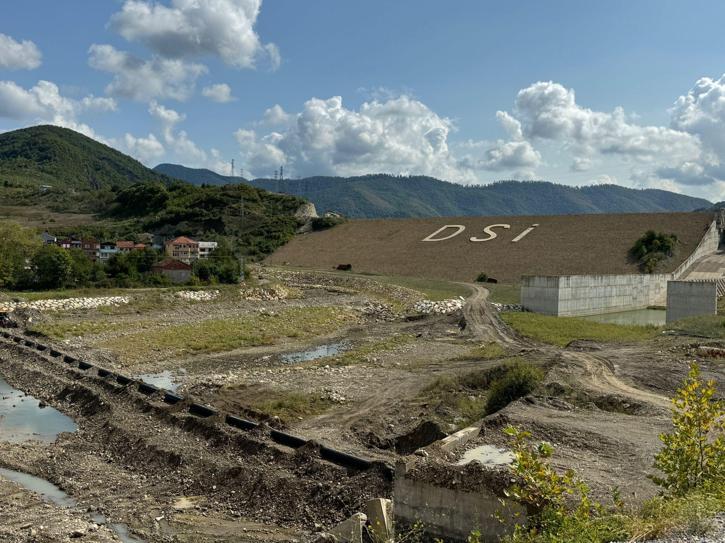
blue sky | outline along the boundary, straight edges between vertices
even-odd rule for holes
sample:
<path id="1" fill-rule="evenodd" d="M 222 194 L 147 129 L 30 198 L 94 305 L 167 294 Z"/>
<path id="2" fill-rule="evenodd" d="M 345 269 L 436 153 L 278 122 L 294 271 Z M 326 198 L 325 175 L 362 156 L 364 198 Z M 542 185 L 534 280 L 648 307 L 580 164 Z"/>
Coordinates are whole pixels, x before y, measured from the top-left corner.
<path id="1" fill-rule="evenodd" d="M 348 175 L 378 172 L 431 175 L 460 183 L 485 183 L 500 179 L 545 179 L 575 185 L 612 182 L 628 186 L 664 188 L 717 200 L 725 199 L 725 44 L 721 38 L 725 4 L 716 1 L 506 2 L 417 0 L 346 2 L 327 0 L 122 0 L 6 0 L 0 25 L 0 131 L 41 123 L 54 123 L 77 129 L 136 157 L 151 166 L 166 161 L 228 172 L 232 157 L 247 175 L 268 176 L 282 164 L 289 176 Z"/>

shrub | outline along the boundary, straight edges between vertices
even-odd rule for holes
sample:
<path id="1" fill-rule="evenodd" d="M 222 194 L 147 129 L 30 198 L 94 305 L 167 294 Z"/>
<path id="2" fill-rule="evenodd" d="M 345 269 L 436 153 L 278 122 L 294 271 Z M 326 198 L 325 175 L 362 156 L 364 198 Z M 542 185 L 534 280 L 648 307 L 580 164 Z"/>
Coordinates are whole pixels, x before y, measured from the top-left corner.
<path id="1" fill-rule="evenodd" d="M 487 274 L 483 272 L 480 272 L 476 279 L 476 282 L 485 283 L 487 282 L 489 278 Z"/>
<path id="2" fill-rule="evenodd" d="M 501 409 L 510 403 L 532 392 L 541 380 L 543 376 L 543 372 L 538 368 L 529 364 L 521 362 L 516 362 L 508 367 L 506 372 L 500 377 L 493 380 L 490 385 L 486 406 L 486 414 L 491 414 Z"/>
<path id="3" fill-rule="evenodd" d="M 700 377 L 698 364 L 692 363 L 686 380 L 673 399 L 673 432 L 663 434 L 659 437 L 665 445 L 655 458 L 655 466 L 666 476 L 653 479 L 677 497 L 697 489 L 707 489 L 725 488 L 725 401 L 715 398 L 716 386 L 713 380 L 704 382 Z"/>
<path id="4" fill-rule="evenodd" d="M 630 256 L 639 262 L 640 268 L 644 273 L 653 273 L 661 261 L 667 258 L 671 257 L 678 242 L 677 236 L 673 234 L 667 234 L 650 230 L 638 239 L 630 250 Z"/>
<path id="5" fill-rule="evenodd" d="M 311 223 L 313 231 L 318 231 L 328 229 L 338 225 L 346 221 L 341 217 L 328 216 L 324 217 L 319 217 L 313 218 Z"/>

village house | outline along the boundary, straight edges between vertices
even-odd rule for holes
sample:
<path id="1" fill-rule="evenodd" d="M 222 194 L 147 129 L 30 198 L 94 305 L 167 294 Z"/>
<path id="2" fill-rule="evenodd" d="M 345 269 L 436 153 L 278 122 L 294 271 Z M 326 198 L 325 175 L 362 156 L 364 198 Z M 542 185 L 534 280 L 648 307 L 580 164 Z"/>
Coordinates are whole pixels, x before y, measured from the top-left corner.
<path id="1" fill-rule="evenodd" d="M 120 240 L 116 242 L 116 247 L 118 251 L 122 253 L 125 252 L 130 252 L 136 250 L 142 250 L 146 248 L 146 245 L 142 243 L 136 243 L 132 241 Z"/>
<path id="2" fill-rule="evenodd" d="M 103 242 L 100 244 L 99 255 L 99 259 L 103 261 L 107 260 L 113 255 L 118 253 L 119 251 L 116 245 L 116 242 Z"/>
<path id="3" fill-rule="evenodd" d="M 199 259 L 204 259 L 208 258 L 211 253 L 218 248 L 218 242 L 200 241 L 198 242 L 199 254 Z"/>
<path id="4" fill-rule="evenodd" d="M 99 258 L 100 254 L 100 243 L 96 240 L 92 238 L 81 240 L 81 248 L 88 258 L 94 261 Z"/>
<path id="5" fill-rule="evenodd" d="M 181 236 L 166 242 L 166 254 L 171 257 L 187 264 L 189 264 L 199 258 L 199 243 L 185 236 Z"/>
<path id="6" fill-rule="evenodd" d="M 57 238 L 47 232 L 43 232 L 40 237 L 41 237 L 42 242 L 47 245 L 57 244 Z"/>
<path id="7" fill-rule="evenodd" d="M 166 277 L 174 283 L 185 283 L 189 281 L 191 277 L 192 269 L 191 265 L 175 259 L 173 258 L 166 258 L 152 266 L 152 272 Z"/>

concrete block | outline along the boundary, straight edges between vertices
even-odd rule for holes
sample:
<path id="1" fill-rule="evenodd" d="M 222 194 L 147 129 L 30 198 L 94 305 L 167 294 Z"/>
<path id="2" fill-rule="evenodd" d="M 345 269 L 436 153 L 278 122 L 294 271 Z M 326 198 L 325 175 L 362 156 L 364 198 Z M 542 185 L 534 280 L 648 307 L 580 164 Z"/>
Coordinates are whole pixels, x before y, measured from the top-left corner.
<path id="1" fill-rule="evenodd" d="M 370 531 L 375 543 L 393 542 L 394 538 L 392 507 L 392 500 L 381 498 L 377 498 L 367 502 L 366 509 Z"/>
<path id="2" fill-rule="evenodd" d="M 363 534 L 365 525 L 367 521 L 367 516 L 362 513 L 356 513 L 332 529 L 329 533 L 333 535 L 339 541 L 343 543 L 363 543 Z"/>
<path id="3" fill-rule="evenodd" d="M 472 439 L 479 435 L 480 431 L 480 426 L 471 426 L 458 431 L 448 436 L 439 442 L 438 444 L 441 449 L 445 451 L 451 451 L 466 444 Z"/>

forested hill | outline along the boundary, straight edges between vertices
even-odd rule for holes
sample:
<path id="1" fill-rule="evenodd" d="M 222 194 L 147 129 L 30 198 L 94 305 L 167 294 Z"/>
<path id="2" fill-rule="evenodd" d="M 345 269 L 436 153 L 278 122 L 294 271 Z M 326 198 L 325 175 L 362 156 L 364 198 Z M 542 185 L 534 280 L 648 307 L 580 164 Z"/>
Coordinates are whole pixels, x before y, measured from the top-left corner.
<path id="1" fill-rule="evenodd" d="M 138 182 L 149 181 L 165 181 L 167 177 L 149 169 L 134 159 L 110 147 L 72 130 L 55 126 L 41 125 L 0 134 L 0 180 L 12 184 L 43 184 L 77 190 L 97 190 L 126 187 Z"/>
<path id="2" fill-rule="evenodd" d="M 189 168 L 184 166 L 164 163 L 159 165 L 154 168 L 155 172 L 186 181 L 196 185 L 220 185 L 233 184 L 241 182 L 248 183 L 247 179 L 237 176 L 233 177 L 219 174 L 207 169 L 201 169 Z"/>
<path id="3" fill-rule="evenodd" d="M 320 213 L 336 211 L 353 218 L 464 216 L 495 215 L 552 215 L 565 214 L 690 211 L 711 207 L 712 203 L 705 200 L 656 189 L 636 190 L 614 185 L 601 185 L 578 188 L 541 181 L 533 182 L 503 181 L 484 186 L 468 187 L 423 176 L 401 177 L 386 175 L 370 175 L 358 177 L 315 177 L 288 180 L 258 179 L 246 182 L 260 188 L 300 196 L 313 202 Z M 195 170 L 181 166 L 161 165 L 155 170 L 198 184 L 202 183 L 239 182 L 239 178 L 231 178 L 203 170 Z"/>

